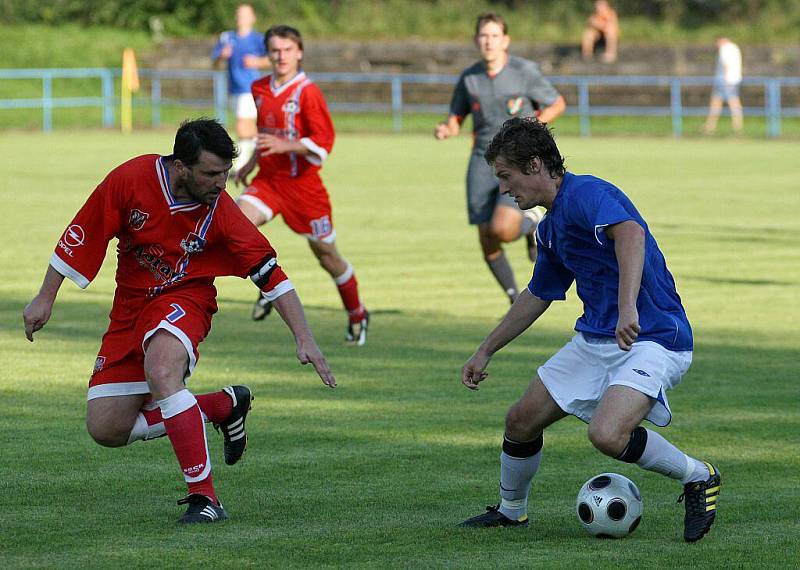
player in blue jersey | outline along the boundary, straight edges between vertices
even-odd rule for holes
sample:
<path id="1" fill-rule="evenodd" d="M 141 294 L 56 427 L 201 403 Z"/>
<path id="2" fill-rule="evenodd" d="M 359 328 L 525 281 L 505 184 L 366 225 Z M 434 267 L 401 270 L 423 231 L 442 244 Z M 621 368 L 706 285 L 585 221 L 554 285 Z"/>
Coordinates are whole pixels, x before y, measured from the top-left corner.
<path id="1" fill-rule="evenodd" d="M 242 165 L 247 164 L 255 149 L 257 133 L 256 123 L 257 111 L 251 91 L 251 83 L 262 76 L 260 70 L 270 66 L 262 35 L 254 30 L 257 18 L 252 4 L 240 4 L 236 10 L 236 30 L 222 32 L 211 56 L 215 65 L 227 64 L 228 74 L 228 86 L 232 108 L 236 118 L 237 145 L 239 150 L 239 155 L 233 166 L 232 173 L 236 173 Z"/>
<path id="2" fill-rule="evenodd" d="M 603 454 L 683 482 L 685 506 L 684 539 L 691 543 L 703 537 L 714 521 L 721 482 L 719 471 L 711 464 L 686 455 L 657 432 L 641 427 L 643 419 L 663 428 L 672 418 L 665 391 L 677 385 L 691 364 L 693 344 L 692 331 L 665 260 L 645 221 L 625 194 L 614 185 L 596 177 L 569 173 L 548 127 L 532 118 L 515 118 L 506 122 L 487 147 L 486 161 L 494 167 L 502 193 L 512 197 L 521 208 L 545 207 L 548 211 L 537 227 L 538 254 L 532 279 L 503 319 L 463 367 L 462 383 L 474 391 L 485 378 L 490 357 L 532 325 L 555 300 L 562 300 L 574 281 L 584 308 L 571 341 L 539 368 L 526 392 L 508 411 L 501 457 L 500 504 L 462 523 L 466 526 L 528 526 L 527 505 L 530 483 L 540 464 L 544 428 L 571 414 L 587 423 L 589 440 Z"/>

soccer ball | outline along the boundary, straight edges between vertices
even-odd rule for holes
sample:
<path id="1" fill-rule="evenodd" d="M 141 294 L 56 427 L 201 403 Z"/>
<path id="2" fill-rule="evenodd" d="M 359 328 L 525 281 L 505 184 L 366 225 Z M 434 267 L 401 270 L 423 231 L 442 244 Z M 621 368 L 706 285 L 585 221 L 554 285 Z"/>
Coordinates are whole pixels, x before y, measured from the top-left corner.
<path id="1" fill-rule="evenodd" d="M 633 482 L 624 476 L 614 473 L 603 473 L 588 480 L 581 488 L 577 496 L 576 509 L 580 523 L 589 533 L 600 538 L 620 538 L 626 536 L 634 531 L 640 522 L 643 510 L 643 505 L 639 490 Z"/>

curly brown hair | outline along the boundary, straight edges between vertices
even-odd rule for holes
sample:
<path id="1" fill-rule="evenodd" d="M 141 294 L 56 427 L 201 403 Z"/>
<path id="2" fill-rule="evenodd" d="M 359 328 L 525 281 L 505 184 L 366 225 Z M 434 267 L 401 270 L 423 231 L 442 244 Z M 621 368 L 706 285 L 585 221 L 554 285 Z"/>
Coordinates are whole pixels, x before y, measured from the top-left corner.
<path id="1" fill-rule="evenodd" d="M 564 157 L 560 154 L 551 131 L 546 124 L 533 117 L 515 117 L 505 122 L 490 142 L 485 153 L 485 159 L 489 165 L 493 165 L 499 156 L 519 168 L 523 174 L 529 174 L 531 160 L 538 157 L 544 164 L 552 178 L 563 176 L 566 170 Z"/>

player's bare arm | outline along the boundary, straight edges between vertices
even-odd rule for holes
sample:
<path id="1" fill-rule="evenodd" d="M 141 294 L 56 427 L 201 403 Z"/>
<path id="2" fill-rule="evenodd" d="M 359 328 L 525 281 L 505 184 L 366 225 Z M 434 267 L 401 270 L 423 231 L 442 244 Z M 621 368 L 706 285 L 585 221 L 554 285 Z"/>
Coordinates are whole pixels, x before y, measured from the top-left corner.
<path id="1" fill-rule="evenodd" d="M 33 343 L 33 334 L 44 327 L 50 318 L 54 302 L 60 287 L 64 280 L 64 276 L 57 272 L 52 266 L 48 266 L 48 268 L 39 292 L 23 310 L 23 319 L 25 327 L 26 338 Z"/>
<path id="2" fill-rule="evenodd" d="M 552 302 L 540 299 L 525 288 L 520 294 L 503 319 L 486 338 L 462 369 L 462 383 L 471 390 L 478 390 L 478 384 L 489 375 L 485 370 L 492 355 L 516 338 L 526 330 L 547 310 Z"/>
<path id="3" fill-rule="evenodd" d="M 292 290 L 283 294 L 272 303 L 274 307 L 292 332 L 295 338 L 298 360 L 303 364 L 312 364 L 324 384 L 332 388 L 336 388 L 336 380 L 325 358 L 321 352 L 313 336 L 306 320 L 301 302 L 296 292 Z"/>
<path id="4" fill-rule="evenodd" d="M 562 114 L 566 108 L 566 103 L 564 97 L 560 95 L 553 104 L 542 109 L 540 114 L 538 117 L 539 121 L 545 123 L 550 123 Z"/>
<path id="5" fill-rule="evenodd" d="M 640 332 L 640 328 L 636 304 L 639 293 L 643 268 L 645 245 L 645 232 L 641 225 L 631 219 L 624 222 L 610 226 L 606 230 L 606 235 L 614 241 L 615 252 L 619 267 L 619 286 L 618 301 L 619 317 L 615 332 L 616 340 L 621 350 L 630 351 Z"/>
<path id="6" fill-rule="evenodd" d="M 261 156 L 267 156 L 275 154 L 279 154 L 294 153 L 300 155 L 307 155 L 316 154 L 301 142 L 291 140 L 274 135 L 265 133 L 259 133 L 257 140 L 256 147 L 260 152 Z"/>
<path id="7" fill-rule="evenodd" d="M 450 137 L 457 136 L 460 132 L 460 126 L 461 124 L 459 118 L 455 115 L 450 115 L 447 120 L 438 124 L 435 129 L 434 135 L 437 140 L 443 140 Z"/>

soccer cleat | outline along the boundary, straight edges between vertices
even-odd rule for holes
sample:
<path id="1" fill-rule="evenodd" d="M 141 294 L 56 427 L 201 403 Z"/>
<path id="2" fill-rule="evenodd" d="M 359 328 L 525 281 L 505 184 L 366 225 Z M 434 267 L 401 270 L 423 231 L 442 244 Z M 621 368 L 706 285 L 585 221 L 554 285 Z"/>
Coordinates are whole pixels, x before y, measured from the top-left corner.
<path id="1" fill-rule="evenodd" d="M 514 520 L 507 517 L 499 511 L 499 505 L 486 507 L 486 512 L 466 520 L 459 525 L 463 527 L 479 528 L 498 527 L 528 527 L 528 519 L 527 515 L 518 520 Z"/>
<path id="2" fill-rule="evenodd" d="M 543 216 L 540 213 L 536 208 L 531 210 L 527 210 L 523 212 L 523 216 L 531 220 L 533 224 L 530 232 L 525 235 L 529 258 L 531 262 L 535 262 L 537 257 L 536 229 Z"/>
<path id="3" fill-rule="evenodd" d="M 236 385 L 223 388 L 224 392 L 228 394 L 232 401 L 233 407 L 230 415 L 224 422 L 214 425 L 215 429 L 222 432 L 224 440 L 223 448 L 225 463 L 232 466 L 239 461 L 245 451 L 247 443 L 247 437 L 245 429 L 245 419 L 251 408 L 251 404 L 254 399 L 248 386 Z"/>
<path id="4" fill-rule="evenodd" d="M 715 519 L 717 504 L 721 486 L 721 476 L 718 470 L 710 463 L 704 462 L 709 471 L 710 475 L 706 481 L 691 482 L 684 485 L 684 492 L 680 495 L 678 502 L 685 502 L 684 537 L 686 542 L 695 542 L 701 539 L 709 530 Z"/>
<path id="5" fill-rule="evenodd" d="M 259 292 L 259 296 L 253 307 L 251 316 L 254 321 L 259 321 L 265 319 L 271 312 L 273 307 L 272 303 L 265 298 Z"/>
<path id="6" fill-rule="evenodd" d="M 354 346 L 363 346 L 366 342 L 370 316 L 368 312 L 364 310 L 364 316 L 360 321 L 355 323 L 349 322 L 345 339 L 347 344 Z"/>
<path id="7" fill-rule="evenodd" d="M 229 518 L 221 504 L 217 505 L 214 501 L 205 495 L 197 494 L 191 494 L 177 502 L 179 504 L 189 504 L 187 511 L 176 521 L 180 524 L 209 523 L 221 521 Z"/>

